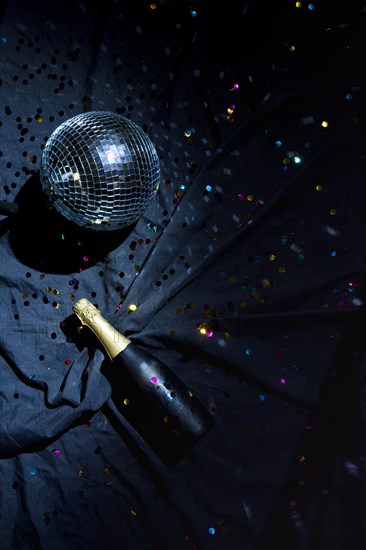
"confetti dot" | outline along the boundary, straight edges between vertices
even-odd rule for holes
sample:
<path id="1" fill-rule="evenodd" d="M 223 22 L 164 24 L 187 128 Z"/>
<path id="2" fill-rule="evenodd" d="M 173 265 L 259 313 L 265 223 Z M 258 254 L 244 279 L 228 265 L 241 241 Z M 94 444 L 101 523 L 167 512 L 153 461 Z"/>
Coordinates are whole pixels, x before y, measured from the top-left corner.
<path id="1" fill-rule="evenodd" d="M 30 475 L 35 476 L 38 472 L 36 468 L 35 467 L 31 467 L 30 469 L 29 467 L 29 471 L 28 469 Z"/>
<path id="2" fill-rule="evenodd" d="M 208 532 L 210 535 L 214 535 L 216 531 L 214 527 L 210 527 L 208 530 Z"/>
<path id="3" fill-rule="evenodd" d="M 130 304 L 128 308 L 129 311 L 132 312 L 133 312 L 137 310 L 137 306 L 134 304 Z"/>

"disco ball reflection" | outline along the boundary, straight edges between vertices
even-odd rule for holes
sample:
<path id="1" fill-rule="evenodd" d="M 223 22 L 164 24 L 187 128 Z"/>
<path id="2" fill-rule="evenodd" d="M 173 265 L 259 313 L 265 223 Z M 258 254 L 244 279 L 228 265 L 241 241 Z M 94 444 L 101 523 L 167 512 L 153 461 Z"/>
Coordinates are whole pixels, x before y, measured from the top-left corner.
<path id="1" fill-rule="evenodd" d="M 42 187 L 56 210 L 66 218 L 81 227 L 99 231 L 114 230 L 126 227 L 136 222 L 152 201 L 160 182 L 160 170 L 159 161 L 154 145 L 142 129 L 132 121 L 120 115 L 109 112 L 92 111 L 74 116 L 63 123 L 51 134 L 43 150 L 40 167 L 40 178 Z"/>

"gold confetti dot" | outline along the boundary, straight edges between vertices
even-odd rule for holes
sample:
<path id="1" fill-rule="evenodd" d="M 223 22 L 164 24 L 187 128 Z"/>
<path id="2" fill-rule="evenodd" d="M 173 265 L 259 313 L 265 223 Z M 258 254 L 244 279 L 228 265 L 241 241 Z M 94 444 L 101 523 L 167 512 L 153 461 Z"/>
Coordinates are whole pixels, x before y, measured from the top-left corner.
<path id="1" fill-rule="evenodd" d="M 290 162 L 291 162 L 289 158 L 285 157 L 282 162 L 284 163 L 282 164 L 288 165 L 286 164 L 290 164 Z"/>
<path id="2" fill-rule="evenodd" d="M 130 400 L 126 398 L 123 400 L 123 404 L 126 406 L 128 406 L 130 404 Z"/>
<path id="3" fill-rule="evenodd" d="M 270 254 L 268 257 L 268 258 L 270 261 L 274 261 L 276 258 L 277 257 L 273 254 Z"/>
<path id="4" fill-rule="evenodd" d="M 136 517 L 137 515 L 137 511 L 136 511 L 132 509 L 131 512 L 131 516 Z"/>
<path id="5" fill-rule="evenodd" d="M 280 274 L 281 273 L 285 273 L 286 272 L 286 268 L 283 266 L 282 265 L 279 269 Z"/>
<path id="6" fill-rule="evenodd" d="M 137 306 L 134 304 L 130 304 L 128 308 L 129 311 L 132 312 L 137 310 Z"/>
<path id="7" fill-rule="evenodd" d="M 25 300 L 28 298 L 28 294 L 24 293 L 22 296 L 22 299 Z"/>
<path id="8" fill-rule="evenodd" d="M 246 197 L 249 202 L 253 201 L 254 197 L 254 195 L 252 194 L 248 194 L 247 197 Z"/>
<path id="9" fill-rule="evenodd" d="M 83 477 L 84 475 L 84 471 L 81 469 L 80 468 L 77 472 L 77 476 L 79 477 Z"/>
<path id="10" fill-rule="evenodd" d="M 323 185 L 317 184 L 319 185 L 316 185 L 315 189 L 318 191 L 322 191 L 323 189 Z"/>
<path id="11" fill-rule="evenodd" d="M 337 214 L 337 210 L 335 209 L 331 209 L 330 212 L 331 215 L 334 216 Z"/>
<path id="12" fill-rule="evenodd" d="M 103 472 L 105 475 L 109 475 L 110 471 L 111 470 L 107 467 L 105 467 L 104 469 L 103 467 Z"/>
<path id="13" fill-rule="evenodd" d="M 327 128 L 329 126 L 329 122 L 325 120 L 323 121 L 322 121 L 321 125 L 323 128 Z"/>
<path id="14" fill-rule="evenodd" d="M 69 295 L 69 298 L 72 302 L 75 298 L 75 295 L 71 295 L 73 294 Z"/>
<path id="15" fill-rule="evenodd" d="M 45 292 L 51 292 L 52 290 L 52 288 L 51 287 L 47 286 L 45 290 L 47 291 Z"/>
<path id="16" fill-rule="evenodd" d="M 60 291 L 58 289 L 54 289 L 53 292 L 54 295 L 59 295 Z"/>

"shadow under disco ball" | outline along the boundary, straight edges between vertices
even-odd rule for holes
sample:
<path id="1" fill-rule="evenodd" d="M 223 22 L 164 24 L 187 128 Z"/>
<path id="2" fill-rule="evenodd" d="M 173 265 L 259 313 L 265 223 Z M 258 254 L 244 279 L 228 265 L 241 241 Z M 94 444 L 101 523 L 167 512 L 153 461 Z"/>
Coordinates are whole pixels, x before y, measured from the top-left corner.
<path id="1" fill-rule="evenodd" d="M 92 111 L 75 116 L 62 123 L 51 135 L 46 144 L 42 154 L 40 169 L 40 178 L 42 187 L 56 210 L 66 218 L 83 228 L 100 231 L 114 230 L 126 227 L 136 222 L 151 202 L 160 182 L 160 169 L 158 157 L 153 144 L 141 128 L 136 124 L 123 116 L 109 112 Z"/>

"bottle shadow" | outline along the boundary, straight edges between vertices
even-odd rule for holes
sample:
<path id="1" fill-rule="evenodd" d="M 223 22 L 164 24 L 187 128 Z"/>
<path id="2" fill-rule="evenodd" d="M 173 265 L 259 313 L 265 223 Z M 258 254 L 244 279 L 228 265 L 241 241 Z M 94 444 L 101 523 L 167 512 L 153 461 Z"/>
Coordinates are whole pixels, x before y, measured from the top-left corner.
<path id="1" fill-rule="evenodd" d="M 136 224 L 119 230 L 107 231 L 88 230 L 80 227 L 63 217 L 55 209 L 42 189 L 38 172 L 27 181 L 18 194 L 15 201 L 18 207 L 17 211 L 1 222 L 3 233 L 9 230 L 9 243 L 13 253 L 19 261 L 28 267 L 48 273 L 72 273 L 89 268 L 103 260 L 107 254 L 119 246 L 129 235 Z"/>

